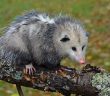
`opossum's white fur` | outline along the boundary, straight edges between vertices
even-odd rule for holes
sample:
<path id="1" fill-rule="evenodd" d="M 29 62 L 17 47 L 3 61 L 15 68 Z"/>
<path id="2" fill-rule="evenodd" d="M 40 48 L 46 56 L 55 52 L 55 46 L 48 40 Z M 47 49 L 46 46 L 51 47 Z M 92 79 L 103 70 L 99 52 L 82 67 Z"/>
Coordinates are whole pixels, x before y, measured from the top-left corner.
<path id="1" fill-rule="evenodd" d="M 78 56 L 84 58 L 85 56 L 85 52 L 86 46 L 83 52 L 82 49 L 81 49 L 83 45 L 87 46 L 87 39 L 86 32 L 80 23 L 76 20 L 69 18 L 71 17 L 60 16 L 52 18 L 50 18 L 47 14 L 43 13 L 35 12 L 37 11 L 33 11 L 31 12 L 19 17 L 14 21 L 13 21 L 7 29 L 5 34 L 0 38 L 0 47 L 1 45 L 0 52 L 0 60 L 2 65 L 7 64 L 6 62 L 10 61 L 10 64 L 14 65 L 23 66 L 27 64 L 32 63 L 36 65 L 45 65 L 48 67 L 50 67 L 57 66 L 60 62 L 63 57 L 68 57 L 72 59 L 75 58 L 78 62 Z M 70 38 L 69 42 L 61 42 L 61 39 L 65 37 L 66 36 L 68 36 L 69 40 Z M 75 47 L 73 46 L 77 47 L 77 52 L 73 52 L 72 47 Z M 6 61 L 5 62 L 5 63 L 2 62 Z"/>
<path id="2" fill-rule="evenodd" d="M 38 14 L 38 19 L 42 21 L 42 22 L 51 23 L 49 24 L 55 23 L 54 20 L 55 19 L 50 19 L 49 16 L 44 17 L 41 13 L 39 16 Z"/>

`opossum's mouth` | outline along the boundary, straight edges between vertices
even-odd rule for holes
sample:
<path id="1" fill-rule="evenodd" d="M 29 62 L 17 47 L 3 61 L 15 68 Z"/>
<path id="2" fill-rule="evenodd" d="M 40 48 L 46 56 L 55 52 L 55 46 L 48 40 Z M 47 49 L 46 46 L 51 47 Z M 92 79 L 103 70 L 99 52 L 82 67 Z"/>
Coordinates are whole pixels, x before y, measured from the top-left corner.
<path id="1" fill-rule="evenodd" d="M 76 59 L 76 61 L 80 64 L 86 64 L 86 63 L 85 59 L 81 58 L 82 59 Z"/>
<path id="2" fill-rule="evenodd" d="M 78 62 L 81 64 L 85 64 L 85 60 L 82 59 Z"/>
<path id="3" fill-rule="evenodd" d="M 82 56 L 75 56 L 75 55 L 71 53 L 67 56 L 73 61 L 75 61 L 79 63 L 80 64 L 85 64 L 86 62 L 84 57 Z"/>
<path id="4" fill-rule="evenodd" d="M 86 64 L 86 63 L 85 59 L 80 59 L 76 58 L 72 58 L 70 59 L 74 60 L 80 64 Z"/>

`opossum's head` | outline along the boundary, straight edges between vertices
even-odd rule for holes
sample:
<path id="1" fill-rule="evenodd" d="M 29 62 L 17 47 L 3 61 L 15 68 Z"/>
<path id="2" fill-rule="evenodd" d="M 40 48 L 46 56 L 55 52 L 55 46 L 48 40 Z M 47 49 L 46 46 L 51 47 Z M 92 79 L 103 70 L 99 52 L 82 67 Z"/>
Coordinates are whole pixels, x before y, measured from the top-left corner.
<path id="1" fill-rule="evenodd" d="M 67 21 L 63 22 L 64 23 L 58 25 L 56 34 L 55 39 L 57 40 L 55 40 L 58 50 L 60 54 L 61 55 L 65 57 L 69 57 L 71 60 L 75 60 L 81 64 L 84 64 L 85 62 L 85 57 L 86 49 L 88 41 L 88 37 L 86 32 L 83 28 L 78 22 L 74 21 Z"/>

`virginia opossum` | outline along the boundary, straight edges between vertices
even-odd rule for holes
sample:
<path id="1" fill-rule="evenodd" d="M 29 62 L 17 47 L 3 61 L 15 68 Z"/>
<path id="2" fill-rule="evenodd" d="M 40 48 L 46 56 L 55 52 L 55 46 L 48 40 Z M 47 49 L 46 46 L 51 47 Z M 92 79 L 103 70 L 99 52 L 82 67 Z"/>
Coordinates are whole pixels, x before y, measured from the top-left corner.
<path id="1" fill-rule="evenodd" d="M 15 21 L 13 21 L 5 31 L 6 31 L 2 37 L 0 37 L 0 63 L 2 65 L 0 66 L 9 64 L 10 65 L 22 67 L 26 67 L 26 73 L 32 74 L 35 70 L 35 66 L 42 65 L 43 65 L 47 68 L 53 68 L 59 65 L 61 60 L 66 57 L 71 58 L 69 59 L 75 60 L 82 64 L 85 63 L 85 54 L 88 41 L 88 37 L 87 33 L 80 22 L 68 16 L 56 16 L 52 18 L 50 18 L 47 14 L 34 11 L 31 12 L 27 13 L 22 16 L 18 17 Z"/>

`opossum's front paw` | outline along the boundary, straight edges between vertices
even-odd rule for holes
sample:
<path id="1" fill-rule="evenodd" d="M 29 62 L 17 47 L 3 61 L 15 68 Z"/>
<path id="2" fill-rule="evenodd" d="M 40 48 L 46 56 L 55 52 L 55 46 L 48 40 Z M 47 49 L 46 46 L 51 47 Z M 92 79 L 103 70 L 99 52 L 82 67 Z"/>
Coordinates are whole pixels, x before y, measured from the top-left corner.
<path id="1" fill-rule="evenodd" d="M 36 72 L 36 70 L 32 64 L 28 64 L 30 65 L 26 65 L 24 71 L 25 74 L 33 75 L 34 72 Z"/>

